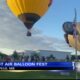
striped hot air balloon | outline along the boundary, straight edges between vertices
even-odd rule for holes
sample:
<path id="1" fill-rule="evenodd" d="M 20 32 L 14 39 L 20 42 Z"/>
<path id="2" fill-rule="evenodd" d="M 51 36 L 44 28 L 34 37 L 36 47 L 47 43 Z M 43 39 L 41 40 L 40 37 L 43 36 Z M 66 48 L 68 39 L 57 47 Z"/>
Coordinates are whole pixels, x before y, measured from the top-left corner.
<path id="1" fill-rule="evenodd" d="M 76 41 L 77 39 L 77 50 L 80 51 L 80 25 L 79 21 L 76 25 L 76 31 L 77 31 L 75 36 L 74 29 L 75 24 L 74 26 L 73 23 L 73 22 L 65 22 L 63 25 L 63 29 L 65 33 L 65 36 L 64 34 L 66 42 L 70 45 L 68 46 L 75 48 L 75 38 L 77 37 Z"/>

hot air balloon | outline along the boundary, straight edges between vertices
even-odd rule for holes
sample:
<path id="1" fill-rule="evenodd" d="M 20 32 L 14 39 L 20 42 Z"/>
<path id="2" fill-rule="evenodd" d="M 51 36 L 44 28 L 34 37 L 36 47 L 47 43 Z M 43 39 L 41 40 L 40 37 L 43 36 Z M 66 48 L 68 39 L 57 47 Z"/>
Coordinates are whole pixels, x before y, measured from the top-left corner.
<path id="1" fill-rule="evenodd" d="M 18 17 L 24 24 L 27 29 L 28 29 L 27 36 L 31 36 L 31 30 L 33 26 L 46 12 L 52 3 L 52 0 L 7 0 L 7 4 L 10 9 L 14 15 Z"/>
<path id="2" fill-rule="evenodd" d="M 74 35 L 73 22 L 65 22 L 63 25 L 63 29 L 65 33 L 65 35 L 64 36 L 66 41 L 69 45 L 71 47 L 75 48 L 75 40 Z M 77 23 L 76 25 L 77 33 L 76 32 L 77 36 L 76 34 L 77 38 L 77 50 L 80 51 L 80 23 Z"/>

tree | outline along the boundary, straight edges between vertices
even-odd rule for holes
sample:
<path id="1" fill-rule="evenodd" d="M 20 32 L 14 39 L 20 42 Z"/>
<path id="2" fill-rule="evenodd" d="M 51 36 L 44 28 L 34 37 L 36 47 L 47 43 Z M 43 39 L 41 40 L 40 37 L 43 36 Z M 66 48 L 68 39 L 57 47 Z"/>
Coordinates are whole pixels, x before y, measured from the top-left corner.
<path id="1" fill-rule="evenodd" d="M 52 53 L 48 58 L 49 61 L 54 61 L 55 59 L 54 55 Z"/>
<path id="2" fill-rule="evenodd" d="M 0 53 L 0 61 L 5 61 L 5 57 L 7 57 L 7 55 L 1 52 Z"/>
<path id="3" fill-rule="evenodd" d="M 78 59 L 80 60 L 80 55 L 78 55 Z"/>
<path id="4" fill-rule="evenodd" d="M 71 57 L 71 61 L 74 61 L 75 59 L 75 55 L 72 55 Z"/>
<path id="5" fill-rule="evenodd" d="M 18 51 L 14 51 L 12 55 L 12 57 L 16 60 L 20 59 L 19 58 L 19 56 L 17 52 Z"/>
<path id="6" fill-rule="evenodd" d="M 45 62 L 46 60 L 45 56 L 42 56 L 41 59 L 42 62 Z"/>
<path id="7" fill-rule="evenodd" d="M 28 63 L 29 59 L 29 55 L 28 54 L 25 58 L 25 62 L 26 60 Z"/>
<path id="8" fill-rule="evenodd" d="M 34 52 L 33 52 L 31 56 L 31 62 L 32 60 L 36 62 L 39 61 L 40 61 L 40 55 L 38 53 Z"/>
<path id="9" fill-rule="evenodd" d="M 70 61 L 69 55 L 66 55 L 66 61 Z"/>

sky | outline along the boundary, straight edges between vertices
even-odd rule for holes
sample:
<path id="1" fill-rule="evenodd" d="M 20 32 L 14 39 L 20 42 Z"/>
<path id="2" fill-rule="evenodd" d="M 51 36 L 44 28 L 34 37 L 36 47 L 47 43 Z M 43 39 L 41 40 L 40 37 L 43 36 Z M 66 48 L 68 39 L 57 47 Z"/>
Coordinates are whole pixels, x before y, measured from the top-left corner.
<path id="1" fill-rule="evenodd" d="M 77 11 L 77 21 L 80 21 L 80 16 L 79 18 L 80 12 L 80 0 L 53 0 L 53 3 L 51 7 L 44 17 L 36 24 L 38 24 L 38 28 L 42 30 L 43 32 L 43 34 L 47 35 L 46 34 L 51 37 L 54 37 L 59 38 L 64 40 L 64 36 L 63 38 L 64 34 L 62 26 L 64 22 L 69 21 L 73 21 L 75 13 L 74 12 L 75 7 Z"/>
<path id="2" fill-rule="evenodd" d="M 16 17 L 12 14 L 8 7 L 6 3 L 6 0 L 0 0 L 0 51 L 5 53 L 8 54 L 13 54 L 11 53 L 15 50 L 19 51 L 30 50 L 45 50 L 62 51 L 71 51 L 74 55 L 74 49 L 69 47 L 67 43 L 65 41 L 64 36 L 64 32 L 62 26 L 64 22 L 69 21 L 73 21 L 74 15 L 74 8 L 76 8 L 77 12 L 77 21 L 80 21 L 80 16 L 79 18 L 80 10 L 80 0 L 53 0 L 53 4 L 52 5 L 46 13 L 34 26 L 32 30 L 32 37 L 28 38 L 26 35 L 26 29 L 21 21 Z"/>

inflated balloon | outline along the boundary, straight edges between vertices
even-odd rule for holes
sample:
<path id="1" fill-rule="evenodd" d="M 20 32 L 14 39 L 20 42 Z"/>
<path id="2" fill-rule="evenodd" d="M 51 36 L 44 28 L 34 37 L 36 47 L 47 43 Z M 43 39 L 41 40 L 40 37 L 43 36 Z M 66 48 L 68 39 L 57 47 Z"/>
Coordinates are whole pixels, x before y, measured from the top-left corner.
<path id="1" fill-rule="evenodd" d="M 64 35 L 65 39 L 69 46 L 75 48 L 75 39 L 74 35 L 73 22 L 65 22 L 63 25 L 63 29 L 65 33 Z M 80 23 L 77 23 L 76 25 L 77 33 L 76 37 L 77 35 L 77 50 L 79 50 L 80 52 Z"/>
<path id="2" fill-rule="evenodd" d="M 45 13 L 48 9 L 52 3 L 52 0 L 7 0 L 7 3 L 10 9 L 13 13 L 13 14 L 19 18 L 24 24 L 28 30 L 27 36 L 31 36 L 31 32 L 30 31 L 33 26 Z"/>
<path id="3" fill-rule="evenodd" d="M 68 35 L 68 37 L 69 43 L 71 47 L 75 48 L 75 40 L 73 36 L 74 35 Z M 80 42 L 78 38 L 77 43 L 77 50 L 80 51 Z"/>
<path id="4" fill-rule="evenodd" d="M 73 34 L 73 29 L 74 31 L 73 27 L 73 23 L 71 22 L 65 22 L 63 25 L 63 30 L 68 34 Z"/>

